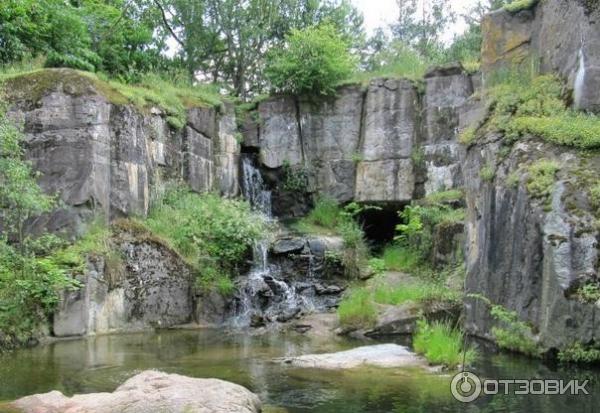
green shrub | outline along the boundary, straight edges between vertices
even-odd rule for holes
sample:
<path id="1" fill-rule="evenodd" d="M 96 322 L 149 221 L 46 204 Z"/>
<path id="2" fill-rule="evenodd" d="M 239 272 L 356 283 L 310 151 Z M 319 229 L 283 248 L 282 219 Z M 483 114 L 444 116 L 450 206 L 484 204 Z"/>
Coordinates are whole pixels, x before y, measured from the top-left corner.
<path id="1" fill-rule="evenodd" d="M 485 165 L 480 171 L 480 176 L 483 181 L 487 182 L 491 182 L 495 179 L 496 172 L 494 167 L 490 165 Z"/>
<path id="2" fill-rule="evenodd" d="M 539 349 L 536 342 L 532 339 L 533 335 L 531 328 L 525 323 L 520 321 L 516 312 L 510 311 L 503 307 L 498 305 L 492 305 L 491 312 L 492 317 L 498 321 L 500 325 L 492 328 L 491 332 L 494 336 L 498 346 L 504 349 L 521 353 L 532 356 L 539 356 Z"/>
<path id="3" fill-rule="evenodd" d="M 585 303 L 589 303 L 593 304 L 600 300 L 600 285 L 593 283 L 587 283 L 579 288 L 576 293 L 580 300 Z"/>
<path id="4" fill-rule="evenodd" d="M 477 128 L 473 127 L 468 127 L 463 130 L 460 133 L 458 137 L 458 142 L 464 145 L 469 145 L 473 143 L 476 139 L 477 137 Z"/>
<path id="5" fill-rule="evenodd" d="M 552 116 L 540 117 L 528 116 L 515 118 L 512 124 L 515 130 L 522 134 L 529 133 L 536 136 L 539 136 L 550 142 L 555 144 L 573 147 L 580 149 L 595 149 L 600 148 L 600 118 L 595 115 L 567 111 Z"/>
<path id="6" fill-rule="evenodd" d="M 567 348 L 562 350 L 558 354 L 558 358 L 560 362 L 567 363 L 571 363 L 594 364 L 600 362 L 600 349 L 592 347 L 585 346 L 580 343 L 575 343 Z"/>
<path id="7" fill-rule="evenodd" d="M 417 330 L 413 337 L 413 347 L 416 352 L 423 355 L 431 364 L 443 365 L 452 369 L 457 367 L 463 363 L 463 357 L 466 364 L 472 364 L 478 356 L 474 349 L 463 349 L 463 333 L 457 329 L 452 327 L 449 323 L 434 322 L 430 323 L 424 320 L 419 320 L 417 324 Z"/>
<path id="8" fill-rule="evenodd" d="M 371 326 L 375 324 L 377 317 L 377 311 L 375 307 L 370 292 L 366 289 L 362 288 L 360 289 L 354 289 L 348 293 L 340 303 L 337 312 L 342 326 L 349 328 L 359 328 Z"/>
<path id="9" fill-rule="evenodd" d="M 506 181 L 507 185 L 513 188 L 518 188 L 521 178 L 521 174 L 519 170 L 511 172 L 507 177 Z"/>
<path id="10" fill-rule="evenodd" d="M 333 95 L 336 90 L 336 85 L 351 75 L 355 66 L 355 62 L 349 51 L 349 46 L 336 31 L 335 26 L 328 24 L 310 27 L 303 30 L 293 30 L 287 35 L 284 47 L 272 49 L 267 56 L 266 76 L 277 91 L 281 92 L 301 95 L 308 94 L 313 96 L 324 95 Z"/>
<path id="11" fill-rule="evenodd" d="M 384 260 L 379 258 L 372 258 L 368 260 L 368 265 L 371 270 L 377 276 L 384 274 L 386 270 L 386 264 Z"/>
<path id="12" fill-rule="evenodd" d="M 236 200 L 222 198 L 215 194 L 206 194 L 200 195 L 190 192 L 183 187 L 167 191 L 163 198 L 151 209 L 148 217 L 144 224 L 154 235 L 160 237 L 183 257 L 191 265 L 199 271 L 199 283 L 206 285 L 207 281 L 218 281 L 218 285 L 224 286 L 223 278 L 230 278 L 236 274 L 247 258 L 252 245 L 265 237 L 268 225 L 263 217 L 253 212 L 247 203 Z"/>
<path id="13" fill-rule="evenodd" d="M 289 162 L 283 162 L 283 167 L 284 181 L 283 186 L 284 190 L 292 192 L 305 192 L 308 187 L 308 171 L 303 167 L 295 166 L 297 167 L 292 167 Z"/>
<path id="14" fill-rule="evenodd" d="M 447 204 L 451 204 L 459 202 L 464 199 L 464 192 L 460 189 L 451 189 L 453 190 L 442 191 L 436 192 L 429 195 L 423 200 L 426 205 Z"/>
<path id="15" fill-rule="evenodd" d="M 547 199 L 551 195 L 555 183 L 556 175 L 560 168 L 557 162 L 545 159 L 541 159 L 534 163 L 527 168 L 528 174 L 527 182 L 526 186 L 528 191 L 533 198 Z"/>
<path id="16" fill-rule="evenodd" d="M 515 0 L 510 3 L 503 6 L 504 9 L 509 12 L 514 13 L 525 10 L 528 10 L 534 7 L 539 1 L 540 0 Z"/>

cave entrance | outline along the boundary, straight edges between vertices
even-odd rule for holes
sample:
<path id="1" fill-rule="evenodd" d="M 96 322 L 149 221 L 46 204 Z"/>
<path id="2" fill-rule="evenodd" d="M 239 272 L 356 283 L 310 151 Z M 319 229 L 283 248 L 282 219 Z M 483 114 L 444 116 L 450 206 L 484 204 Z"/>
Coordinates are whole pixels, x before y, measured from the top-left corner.
<path id="1" fill-rule="evenodd" d="M 404 208 L 405 204 L 378 204 L 376 209 L 368 208 L 360 214 L 359 218 L 363 226 L 366 238 L 369 243 L 374 250 L 381 250 L 387 244 L 393 242 L 396 232 L 396 226 L 403 222 L 399 215 Z"/>

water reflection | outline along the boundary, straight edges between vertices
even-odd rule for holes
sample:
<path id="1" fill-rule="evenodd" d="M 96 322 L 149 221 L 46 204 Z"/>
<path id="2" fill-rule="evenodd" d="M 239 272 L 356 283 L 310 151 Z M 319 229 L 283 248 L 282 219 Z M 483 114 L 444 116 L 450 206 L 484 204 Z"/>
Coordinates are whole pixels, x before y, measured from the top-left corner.
<path id="1" fill-rule="evenodd" d="M 197 377 L 213 377 L 231 381 L 245 386 L 257 393 L 273 412 L 399 412 L 490 412 L 563 413 L 594 412 L 600 401 L 597 383 L 600 373 L 595 370 L 569 369 L 547 366 L 539 362 L 513 356 L 486 355 L 476 366 L 476 372 L 483 377 L 496 378 L 554 378 L 558 379 L 589 378 L 593 380 L 590 396 L 500 396 L 484 398 L 473 404 L 465 405 L 452 400 L 449 390 L 450 376 L 426 374 L 419 370 L 390 369 L 384 370 L 365 368 L 353 371 L 335 372 L 289 368 L 271 362 L 272 358 L 318 352 L 339 351 L 364 344 L 356 341 L 314 342 L 299 336 L 272 335 L 254 336 L 239 334 L 228 334 L 221 331 L 172 331 L 152 334 L 109 336 L 62 342 L 0 356 L 0 400 L 11 400 L 25 395 L 57 389 L 67 394 L 106 391 L 112 391 L 128 378 L 145 369 L 155 369 Z"/>

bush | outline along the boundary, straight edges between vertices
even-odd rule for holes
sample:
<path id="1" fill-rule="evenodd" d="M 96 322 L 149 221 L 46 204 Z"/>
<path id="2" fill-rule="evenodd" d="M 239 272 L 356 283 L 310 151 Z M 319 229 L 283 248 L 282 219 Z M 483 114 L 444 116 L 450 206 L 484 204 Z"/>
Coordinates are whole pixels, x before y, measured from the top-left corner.
<path id="1" fill-rule="evenodd" d="M 534 163 L 527 168 L 528 174 L 527 184 L 526 186 L 528 191 L 533 198 L 546 199 L 551 195 L 554 186 L 556 175 L 560 168 L 560 166 L 554 161 L 543 159 Z"/>
<path id="2" fill-rule="evenodd" d="M 494 180 L 496 173 L 494 168 L 490 165 L 485 165 L 480 171 L 480 177 L 483 181 L 487 182 L 491 182 Z"/>
<path id="3" fill-rule="evenodd" d="M 473 127 L 468 127 L 463 130 L 460 133 L 458 137 L 458 142 L 464 145 L 469 145 L 475 141 L 477 137 L 477 129 Z"/>
<path id="4" fill-rule="evenodd" d="M 350 328 L 359 328 L 371 326 L 375 324 L 377 316 L 377 312 L 372 299 L 370 291 L 366 289 L 355 289 L 350 292 L 341 302 L 337 311 L 342 326 Z"/>
<path id="5" fill-rule="evenodd" d="M 424 320 L 419 320 L 417 324 L 417 330 L 413 337 L 413 347 L 416 352 L 423 355 L 431 364 L 440 364 L 452 369 L 457 367 L 463 363 L 463 357 L 466 364 L 471 364 L 477 357 L 476 351 L 472 349 L 466 349 L 463 355 L 463 333 L 457 329 L 452 327 L 449 323 L 434 322 L 430 323 Z"/>
<path id="6" fill-rule="evenodd" d="M 215 194 L 206 194 L 200 195 L 190 192 L 183 187 L 167 191 L 163 197 L 150 211 L 148 218 L 144 224 L 152 233 L 161 238 L 182 256 L 192 266 L 199 271 L 199 284 L 204 286 L 218 284 L 222 290 L 231 289 L 226 280 L 238 273 L 238 270 L 244 263 L 253 244 L 264 238 L 267 230 L 267 223 L 261 215 L 254 213 L 246 202 L 222 198 Z"/>
<path id="7" fill-rule="evenodd" d="M 561 145 L 573 147 L 580 149 L 595 149 L 600 148 L 600 118 L 596 115 L 577 113 L 570 111 L 567 111 L 553 116 L 539 117 L 528 116 L 514 119 L 513 125 L 515 130 L 522 134 L 528 133 L 542 137 L 549 142 Z"/>
<path id="8" fill-rule="evenodd" d="M 532 8 L 540 1 L 538 0 L 515 0 L 510 3 L 503 6 L 503 8 L 507 11 L 512 13 L 516 13 L 520 11 L 527 10 Z"/>
<path id="9" fill-rule="evenodd" d="M 558 358 L 560 362 L 567 363 L 573 363 L 592 364 L 600 362 L 600 349 L 592 347 L 586 347 L 580 343 L 576 343 L 563 350 L 558 353 Z"/>
<path id="10" fill-rule="evenodd" d="M 342 209 L 334 199 L 323 196 L 317 200 L 314 207 L 309 214 L 301 220 L 302 226 L 306 227 L 315 226 L 331 230 L 335 230 L 340 222 Z"/>
<path id="11" fill-rule="evenodd" d="M 277 91 L 300 95 L 304 94 L 315 95 L 333 95 L 336 91 L 335 86 L 344 79 L 351 75 L 355 65 L 355 61 L 348 51 L 349 47 L 338 33 L 333 25 L 323 24 L 324 25 L 310 27 L 303 30 L 293 30 L 286 38 L 285 46 L 280 49 L 273 49 L 267 56 L 266 76 Z"/>
<path id="12" fill-rule="evenodd" d="M 383 259 L 388 270 L 395 271 L 413 272 L 418 266 L 420 262 L 420 257 L 417 252 L 406 247 L 396 244 L 386 246 L 383 252 Z"/>

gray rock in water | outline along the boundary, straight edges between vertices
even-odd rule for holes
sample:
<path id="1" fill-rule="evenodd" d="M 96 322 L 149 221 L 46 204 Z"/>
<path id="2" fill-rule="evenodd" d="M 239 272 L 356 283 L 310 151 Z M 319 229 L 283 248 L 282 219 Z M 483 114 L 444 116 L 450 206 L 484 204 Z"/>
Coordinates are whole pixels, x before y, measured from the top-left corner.
<path id="1" fill-rule="evenodd" d="M 366 365 L 375 367 L 388 368 L 428 366 L 426 362 L 415 354 L 409 351 L 406 347 L 394 344 L 384 344 L 378 345 L 361 347 L 346 351 L 334 353 L 308 355 L 277 359 L 278 362 L 296 367 L 309 368 L 316 368 L 332 370 L 345 369 L 350 369 Z"/>
<path id="2" fill-rule="evenodd" d="M 70 398 L 57 391 L 25 397 L 14 402 L 13 407 L 27 413 L 62 413 L 66 412 L 89 413 L 145 413 L 152 412 L 175 413 L 253 413 L 261 411 L 261 402 L 257 396 L 241 386 L 221 380 L 189 378 L 184 376 L 153 371 L 145 371 L 128 380 L 113 393 L 97 393 L 74 396 Z"/>

